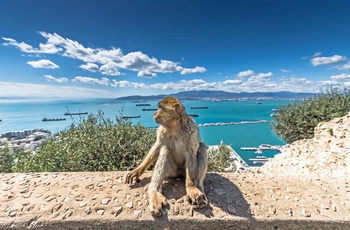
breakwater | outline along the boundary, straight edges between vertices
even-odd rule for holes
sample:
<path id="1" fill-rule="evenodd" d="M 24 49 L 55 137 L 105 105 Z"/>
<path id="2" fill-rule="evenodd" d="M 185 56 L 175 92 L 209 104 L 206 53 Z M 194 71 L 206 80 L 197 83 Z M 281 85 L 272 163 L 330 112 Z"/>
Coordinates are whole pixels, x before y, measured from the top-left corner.
<path id="1" fill-rule="evenodd" d="M 224 126 L 233 125 L 250 124 L 262 123 L 266 123 L 269 121 L 265 120 L 251 120 L 253 121 L 248 121 L 232 122 L 225 122 L 209 123 L 199 124 L 197 125 L 201 127 L 212 126 Z"/>

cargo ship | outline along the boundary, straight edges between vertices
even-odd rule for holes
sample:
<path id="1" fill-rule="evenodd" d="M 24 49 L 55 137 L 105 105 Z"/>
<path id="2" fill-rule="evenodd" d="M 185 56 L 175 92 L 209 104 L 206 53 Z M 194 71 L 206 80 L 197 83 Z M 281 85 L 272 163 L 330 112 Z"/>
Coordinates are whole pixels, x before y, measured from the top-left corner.
<path id="1" fill-rule="evenodd" d="M 42 121 L 61 121 L 66 120 L 66 118 L 43 118 Z"/>
<path id="2" fill-rule="evenodd" d="M 208 109 L 208 106 L 191 106 L 191 109 Z"/>
<path id="3" fill-rule="evenodd" d="M 122 116 L 121 118 L 125 119 L 134 118 L 140 118 L 140 115 L 135 115 L 137 116 Z"/>
<path id="4" fill-rule="evenodd" d="M 144 104 L 140 103 L 142 104 L 136 104 L 136 106 L 151 106 L 151 104 Z"/>
<path id="5" fill-rule="evenodd" d="M 65 116 L 76 115 L 85 115 L 89 113 L 87 112 L 74 112 L 76 113 L 65 112 L 64 114 Z"/>

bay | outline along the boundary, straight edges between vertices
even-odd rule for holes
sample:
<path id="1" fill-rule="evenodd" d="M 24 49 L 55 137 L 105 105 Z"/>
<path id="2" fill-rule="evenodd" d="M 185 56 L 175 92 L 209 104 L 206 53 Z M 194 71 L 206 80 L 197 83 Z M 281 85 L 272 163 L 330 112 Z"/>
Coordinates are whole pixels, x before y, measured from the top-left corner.
<path id="1" fill-rule="evenodd" d="M 267 120 L 267 123 L 240 124 L 219 126 L 200 126 L 200 136 L 207 145 L 216 145 L 222 142 L 231 146 L 248 164 L 254 165 L 249 159 L 258 156 L 252 151 L 243 151 L 240 147 L 256 147 L 262 144 L 279 145 L 283 145 L 286 143 L 273 133 L 270 126 L 272 109 L 277 109 L 279 105 L 284 105 L 289 102 L 285 100 L 268 100 L 257 103 L 257 100 L 221 102 L 193 100 L 183 101 L 188 114 L 195 114 L 199 115 L 193 119 L 200 125 L 222 123 L 263 120 Z M 153 109 L 157 108 L 158 100 L 144 101 L 135 102 L 131 101 L 117 101 L 113 99 L 92 99 L 88 100 L 64 101 L 32 101 L 28 102 L 18 101 L 12 101 L 0 102 L 0 134 L 11 131 L 41 128 L 48 130 L 54 133 L 67 129 L 72 122 L 79 122 L 79 116 L 64 116 L 64 112 L 85 112 L 96 114 L 101 110 L 106 117 L 113 119 L 117 116 L 123 115 L 130 116 L 140 116 L 140 118 L 134 118 L 130 120 L 134 123 L 139 122 L 147 127 L 155 127 L 159 126 L 153 120 L 153 115 L 154 111 L 144 111 L 141 109 Z M 63 121 L 51 121 L 43 122 L 42 118 L 67 118 Z M 272 157 L 278 152 L 264 150 L 262 155 L 268 157 Z M 191 106 L 207 106 L 207 109 L 191 109 Z M 136 106 L 137 103 L 143 103 L 150 104 L 150 106 Z"/>

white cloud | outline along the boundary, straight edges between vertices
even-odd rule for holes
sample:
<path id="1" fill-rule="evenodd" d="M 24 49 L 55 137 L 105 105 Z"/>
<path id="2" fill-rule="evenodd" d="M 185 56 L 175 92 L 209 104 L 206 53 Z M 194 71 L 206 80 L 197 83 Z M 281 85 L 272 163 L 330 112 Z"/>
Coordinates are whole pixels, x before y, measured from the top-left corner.
<path id="1" fill-rule="evenodd" d="M 51 82 L 49 81 L 52 81 L 60 83 L 65 83 L 69 82 L 69 79 L 67 78 L 56 78 L 51 75 L 44 75 L 44 77 L 47 81 Z"/>
<path id="2" fill-rule="evenodd" d="M 106 86 L 110 86 L 110 81 L 109 79 L 104 77 L 100 79 L 88 77 L 78 76 L 76 76 L 72 81 L 72 82 L 81 83 L 90 84 L 94 84 Z"/>
<path id="3" fill-rule="evenodd" d="M 49 60 L 43 59 L 36 61 L 28 61 L 27 64 L 28 64 L 35 68 L 42 68 L 51 69 L 55 69 L 59 68 L 59 66 Z"/>
<path id="4" fill-rule="evenodd" d="M 223 82 L 223 84 L 234 85 L 236 85 L 242 83 L 242 81 L 238 79 L 233 79 L 235 80 L 227 80 Z"/>
<path id="5" fill-rule="evenodd" d="M 30 53 L 39 54 L 43 53 L 44 54 L 53 54 L 57 53 L 62 50 L 61 48 L 57 48 L 54 44 L 49 44 L 51 43 L 44 44 L 40 43 L 39 45 L 39 49 L 35 48 L 34 48 L 30 45 L 27 44 L 23 42 L 17 42 L 15 39 L 2 37 L 3 41 L 4 40 L 6 41 L 2 44 L 5 46 L 14 46 L 20 50 L 25 53 Z"/>
<path id="6" fill-rule="evenodd" d="M 291 70 L 283 69 L 283 68 L 279 70 L 284 73 L 289 73 L 290 71 Z"/>
<path id="7" fill-rule="evenodd" d="M 92 72 L 96 72 L 99 71 L 99 68 L 97 64 L 91 63 L 85 63 L 87 64 L 80 65 L 79 68 Z"/>
<path id="8" fill-rule="evenodd" d="M 100 68 L 101 73 L 105 75 L 114 76 L 118 76 L 122 74 L 118 71 L 118 70 L 115 65 L 107 64 L 103 65 Z"/>
<path id="9" fill-rule="evenodd" d="M 197 67 L 190 69 L 192 68 L 184 68 L 179 72 L 183 75 L 195 73 L 201 73 L 206 72 L 206 69 L 204 67 L 200 67 L 196 66 Z"/>
<path id="10" fill-rule="evenodd" d="M 311 57 L 317 57 L 323 54 L 321 53 L 323 52 L 317 52 Z"/>
<path id="11" fill-rule="evenodd" d="M 341 74 L 339 75 L 334 75 L 330 77 L 332 80 L 339 81 L 347 80 L 349 79 L 350 81 L 350 74 Z"/>
<path id="12" fill-rule="evenodd" d="M 344 61 L 348 60 L 347 59 L 345 56 L 335 55 L 334 55 L 330 57 L 316 57 L 311 59 L 311 63 L 313 66 L 317 66 L 333 64 L 338 63 Z"/>
<path id="13" fill-rule="evenodd" d="M 138 72 L 137 76 L 142 77 L 151 78 L 157 76 L 157 74 L 155 73 L 153 73 L 148 70 L 142 70 Z"/>
<path id="14" fill-rule="evenodd" d="M 81 87 L 59 86 L 40 84 L 17 83 L 15 82 L 0 82 L 0 97 L 31 97 L 54 98 L 105 98 L 111 98 L 116 96 L 116 93 L 105 90 L 86 88 Z"/>
<path id="15" fill-rule="evenodd" d="M 337 69 L 340 70 L 349 70 L 350 68 L 350 61 L 348 61 L 344 64 L 339 66 L 334 67 Z"/>
<path id="16" fill-rule="evenodd" d="M 177 63 L 169 60 L 159 60 L 154 57 L 150 57 L 146 54 L 142 53 L 141 51 L 131 52 L 124 55 L 120 48 L 112 48 L 108 50 L 106 49 L 85 47 L 78 42 L 68 38 L 64 38 L 55 33 L 40 32 L 38 33 L 48 40 L 46 44 L 39 44 L 39 48 L 34 48 L 30 45 L 23 42 L 19 43 L 15 39 L 2 37 L 4 41 L 3 45 L 8 46 L 14 46 L 26 53 L 32 53 L 59 54 L 65 57 L 76 59 L 87 63 L 78 67 L 90 71 L 97 71 L 96 66 L 100 64 L 101 66 L 99 71 L 104 75 L 117 76 L 121 75 L 119 68 L 122 69 L 138 72 L 138 76 L 143 77 L 153 77 L 157 75 L 157 73 L 167 73 L 180 72 L 180 74 L 202 73 L 206 71 L 206 68 L 197 66 L 194 68 L 186 68 L 181 66 Z"/>
<path id="17" fill-rule="evenodd" d="M 254 71 L 250 70 L 246 70 L 246 71 L 239 72 L 237 75 L 238 77 L 243 78 L 248 77 L 254 75 Z"/>

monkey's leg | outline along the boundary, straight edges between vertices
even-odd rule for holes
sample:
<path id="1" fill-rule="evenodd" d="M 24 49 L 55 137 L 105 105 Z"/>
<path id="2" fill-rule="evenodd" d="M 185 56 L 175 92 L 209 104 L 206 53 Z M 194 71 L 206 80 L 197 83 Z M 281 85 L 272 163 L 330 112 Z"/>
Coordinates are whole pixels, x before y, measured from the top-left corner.
<path id="1" fill-rule="evenodd" d="M 148 194 L 149 192 L 150 200 L 149 208 L 152 215 L 157 216 L 162 216 L 162 207 L 168 204 L 166 197 L 162 193 L 162 184 L 165 178 L 174 174 L 175 174 L 176 169 L 174 169 L 174 163 L 170 153 L 167 147 L 163 146 L 160 150 L 159 156 L 155 166 L 154 170 L 149 187 Z"/>
<path id="2" fill-rule="evenodd" d="M 188 159 L 188 162 L 186 162 L 186 190 L 188 199 L 191 204 L 196 208 L 201 208 L 205 207 L 208 203 L 208 201 L 204 191 L 204 187 L 203 183 L 206 175 L 207 167 L 207 163 L 206 148 L 205 144 L 201 142 L 198 149 L 197 154 L 192 157 Z"/>

